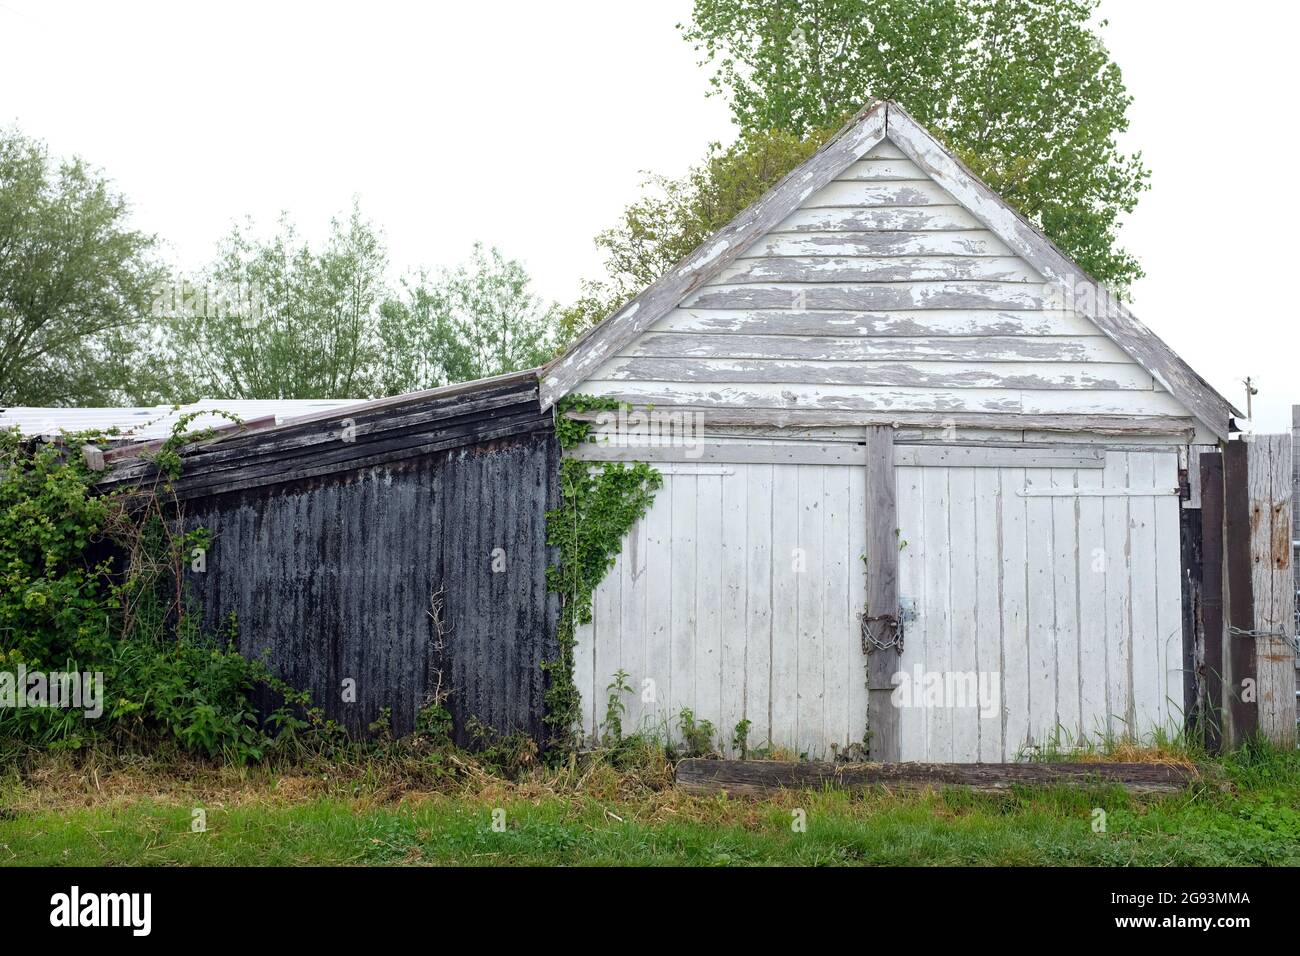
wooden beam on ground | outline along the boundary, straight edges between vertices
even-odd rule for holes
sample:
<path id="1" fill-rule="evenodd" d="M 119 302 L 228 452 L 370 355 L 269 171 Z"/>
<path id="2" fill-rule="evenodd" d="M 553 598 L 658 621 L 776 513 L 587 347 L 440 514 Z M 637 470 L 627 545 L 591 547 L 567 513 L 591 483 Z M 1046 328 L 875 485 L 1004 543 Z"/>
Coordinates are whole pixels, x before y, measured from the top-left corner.
<path id="1" fill-rule="evenodd" d="M 687 793 L 706 795 L 724 792 L 732 796 L 761 797 L 785 790 L 851 789 L 878 786 L 911 790 L 958 787 L 990 792 L 1002 792 L 1016 786 L 1053 785 L 1088 786 L 1120 785 L 1135 793 L 1174 793 L 1201 779 L 1198 770 L 1171 764 L 1137 763 L 1075 763 L 955 764 L 900 763 L 844 764 L 802 761 L 797 762 L 685 759 L 676 766 L 676 784 Z"/>
<path id="2" fill-rule="evenodd" d="M 893 644 L 901 632 L 899 622 L 899 548 L 896 501 L 894 428 L 886 426 L 868 426 L 866 430 L 866 533 L 865 537 L 866 603 L 861 624 L 867 651 L 868 723 L 870 757 L 883 763 L 900 759 L 899 713 L 892 701 L 893 677 L 898 670 L 900 655 L 898 646 Z"/>

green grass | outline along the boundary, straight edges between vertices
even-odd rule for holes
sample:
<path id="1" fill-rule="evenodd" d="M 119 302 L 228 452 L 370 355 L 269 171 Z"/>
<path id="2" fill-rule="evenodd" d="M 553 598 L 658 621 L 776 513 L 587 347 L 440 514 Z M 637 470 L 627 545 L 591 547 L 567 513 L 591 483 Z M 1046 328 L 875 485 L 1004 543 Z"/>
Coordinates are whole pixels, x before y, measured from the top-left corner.
<path id="1" fill-rule="evenodd" d="M 1053 787 L 988 796 L 964 791 L 903 795 L 880 792 L 785 793 L 766 801 L 687 797 L 671 789 L 629 794 L 609 768 L 566 793 L 550 789 L 554 782 L 522 786 L 494 780 L 448 793 L 392 790 L 337 780 L 321 792 L 294 790 L 273 774 L 240 772 L 216 789 L 189 779 L 149 780 L 148 787 L 98 790 L 63 802 L 64 782 L 11 775 L 0 787 L 0 865 L 301 865 L 305 864 L 534 865 L 1300 865 L 1300 763 L 1293 754 L 1247 754 L 1224 764 L 1227 787 L 1197 787 L 1176 795 L 1137 799 L 1118 788 L 1086 790 Z M 206 810 L 208 832 L 191 833 L 191 812 L 198 806 Z M 1106 832 L 1092 831 L 1094 807 L 1106 811 Z M 792 831 L 795 810 L 806 813 L 806 832 Z M 504 810 L 505 830 L 493 830 L 493 810 Z"/>

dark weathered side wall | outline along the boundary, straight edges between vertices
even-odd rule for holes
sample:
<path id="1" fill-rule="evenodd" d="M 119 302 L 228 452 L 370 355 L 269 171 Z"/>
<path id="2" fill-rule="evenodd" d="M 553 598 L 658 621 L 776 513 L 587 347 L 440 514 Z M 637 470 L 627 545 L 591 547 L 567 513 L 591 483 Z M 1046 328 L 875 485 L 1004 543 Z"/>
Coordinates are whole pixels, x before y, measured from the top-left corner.
<path id="1" fill-rule="evenodd" d="M 546 591 L 545 511 L 554 505 L 558 447 L 549 429 L 318 478 L 185 501 L 186 525 L 209 528 L 214 538 L 204 572 L 187 575 L 208 627 L 218 629 L 232 611 L 238 616 L 241 651 L 252 657 L 267 652 L 271 667 L 289 683 L 311 691 L 328 715 L 360 734 L 389 706 L 395 733 L 410 731 L 441 667 L 459 742 L 465 743 L 471 716 L 502 733 L 521 731 L 543 740 L 543 661 L 554 656 L 558 599 Z M 433 594 L 442 589 L 447 640 L 442 657 L 433 652 L 436 634 L 430 612 Z M 347 677 L 356 680 L 356 703 L 343 703 L 341 686 Z M 504 549 L 504 570 L 494 574 L 492 551 Z"/>

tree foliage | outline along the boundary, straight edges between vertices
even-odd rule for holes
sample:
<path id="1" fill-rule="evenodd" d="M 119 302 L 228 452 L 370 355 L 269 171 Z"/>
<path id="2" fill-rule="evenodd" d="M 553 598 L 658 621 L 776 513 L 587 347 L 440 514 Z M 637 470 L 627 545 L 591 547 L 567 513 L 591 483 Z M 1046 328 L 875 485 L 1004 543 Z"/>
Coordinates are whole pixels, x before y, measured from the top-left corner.
<path id="1" fill-rule="evenodd" d="M 195 284 L 197 291 L 169 316 L 172 353 L 184 380 L 185 398 L 212 397 L 246 399 L 367 397 L 373 390 L 373 369 L 380 355 L 376 329 L 378 309 L 385 292 L 386 253 L 378 232 L 355 205 L 347 219 L 332 219 L 329 236 L 318 250 L 299 237 L 295 225 L 283 215 L 277 233 L 267 240 L 253 236 L 251 223 L 235 227 L 220 247 L 216 260 Z"/>
<path id="2" fill-rule="evenodd" d="M 380 390 L 385 394 L 397 394 L 539 366 L 555 353 L 558 313 L 529 290 L 530 278 L 520 262 L 505 257 L 497 248 L 487 249 L 475 242 L 469 262 L 432 274 L 424 271 L 403 281 L 400 294 L 387 299 L 381 308 L 377 330 L 384 358 L 378 369 Z"/>
<path id="3" fill-rule="evenodd" d="M 176 366 L 184 371 L 186 398 L 362 398 L 403 393 L 525 368 L 544 362 L 554 351 L 555 313 L 528 290 L 530 279 L 522 264 L 476 243 L 469 262 L 433 274 L 425 270 L 403 280 L 395 293 L 387 286 L 388 258 L 378 230 L 355 205 L 347 219 L 333 219 L 329 236 L 318 250 L 299 238 L 295 225 L 284 216 L 276 234 L 266 241 L 252 238 L 249 227 L 233 229 L 215 262 L 186 296 L 171 322 L 171 344 Z"/>
<path id="4" fill-rule="evenodd" d="M 162 383 L 139 358 L 150 343 L 148 324 L 149 308 L 162 273 L 154 259 L 155 239 L 128 226 L 128 204 L 102 175 L 77 158 L 55 164 L 44 145 L 14 130 L 0 131 L 0 405 L 114 404 L 155 395 Z"/>
<path id="5" fill-rule="evenodd" d="M 678 179 L 652 174 L 644 180 L 642 197 L 624 209 L 617 223 L 594 240 L 604 254 L 605 279 L 585 283 L 580 298 L 561 313 L 562 337 L 568 339 L 606 316 L 672 268 L 702 242 L 763 195 L 790 170 L 809 157 L 834 130 L 821 128 L 802 136 L 781 129 L 743 133 L 732 145 L 711 144 L 703 162 Z"/>
<path id="6" fill-rule="evenodd" d="M 1111 61 L 1093 23 L 1097 0 L 696 0 L 692 20 L 682 32 L 713 68 L 713 89 L 728 99 L 735 121 L 744 134 L 781 128 L 800 137 L 838 123 L 872 97 L 894 99 L 949 146 L 996 191 L 1024 213 L 1095 278 L 1123 288 L 1143 274 L 1135 258 L 1117 244 L 1121 215 L 1132 211 L 1149 178 L 1139 154 L 1124 154 L 1116 139 L 1127 127 L 1128 95 L 1118 66 Z"/>

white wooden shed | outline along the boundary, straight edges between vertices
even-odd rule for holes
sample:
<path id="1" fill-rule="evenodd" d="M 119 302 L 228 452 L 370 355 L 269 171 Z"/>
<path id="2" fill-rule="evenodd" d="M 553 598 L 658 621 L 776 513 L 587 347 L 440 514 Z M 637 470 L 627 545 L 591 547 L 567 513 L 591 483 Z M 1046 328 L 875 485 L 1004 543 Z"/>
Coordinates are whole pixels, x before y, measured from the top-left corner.
<path id="1" fill-rule="evenodd" d="M 820 758 L 868 738 L 873 759 L 1000 762 L 1054 740 L 1062 746 L 1101 735 L 1142 737 L 1180 727 L 1185 703 L 1179 476 L 1194 448 L 1226 440 L 1237 410 L 896 104 L 874 101 L 818 152 L 665 276 L 596 327 L 542 373 L 543 403 L 574 393 L 615 396 L 643 412 L 601 423 L 608 440 L 576 451 L 583 458 L 650 461 L 664 473 L 664 485 L 595 595 L 594 621 L 578 632 L 576 673 L 590 735 L 605 721 L 606 686 L 621 668 L 633 687 L 623 725 L 675 728 L 682 707 L 715 724 L 724 737 L 747 718 L 751 745 L 771 744 Z M 892 643 L 900 621 L 904 646 L 863 649 Z"/>

